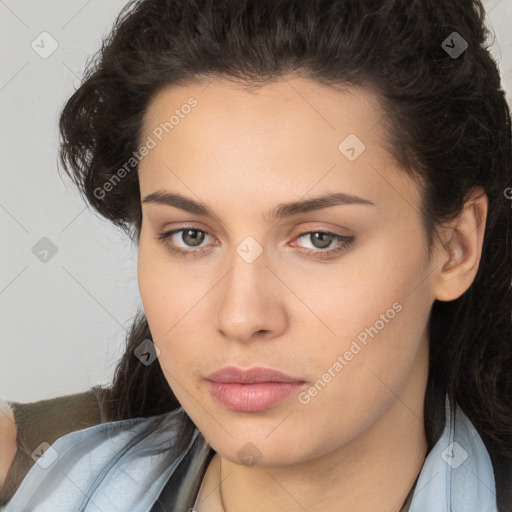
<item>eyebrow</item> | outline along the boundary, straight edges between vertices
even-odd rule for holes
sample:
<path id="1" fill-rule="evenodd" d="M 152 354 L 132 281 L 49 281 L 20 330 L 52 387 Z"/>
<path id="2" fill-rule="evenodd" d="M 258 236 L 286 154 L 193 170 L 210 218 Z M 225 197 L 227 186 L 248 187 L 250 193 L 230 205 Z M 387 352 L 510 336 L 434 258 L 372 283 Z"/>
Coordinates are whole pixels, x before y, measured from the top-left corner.
<path id="1" fill-rule="evenodd" d="M 278 205 L 270 211 L 267 218 L 271 220 L 286 218 L 302 213 L 306 213 L 335 206 L 359 204 L 366 205 L 376 205 L 371 201 L 355 195 L 343 193 L 331 193 L 305 200 L 283 203 Z M 142 203 L 150 203 L 168 205 L 197 215 L 209 217 L 215 217 L 211 209 L 202 203 L 186 197 L 180 194 L 163 191 L 155 191 L 144 198 Z"/>

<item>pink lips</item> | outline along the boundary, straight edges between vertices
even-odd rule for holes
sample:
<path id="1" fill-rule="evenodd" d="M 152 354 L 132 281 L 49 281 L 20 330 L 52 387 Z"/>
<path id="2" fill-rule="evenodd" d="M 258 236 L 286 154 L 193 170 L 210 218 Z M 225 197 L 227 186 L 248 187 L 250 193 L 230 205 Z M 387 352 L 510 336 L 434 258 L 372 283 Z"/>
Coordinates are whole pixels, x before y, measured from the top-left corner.
<path id="1" fill-rule="evenodd" d="M 242 370 L 232 366 L 221 369 L 211 374 L 206 377 L 209 389 L 213 396 L 228 409 L 245 412 L 252 412 L 266 409 L 276 404 L 305 385 L 305 380 L 293 377 L 269 368 L 257 367 L 246 370 Z"/>

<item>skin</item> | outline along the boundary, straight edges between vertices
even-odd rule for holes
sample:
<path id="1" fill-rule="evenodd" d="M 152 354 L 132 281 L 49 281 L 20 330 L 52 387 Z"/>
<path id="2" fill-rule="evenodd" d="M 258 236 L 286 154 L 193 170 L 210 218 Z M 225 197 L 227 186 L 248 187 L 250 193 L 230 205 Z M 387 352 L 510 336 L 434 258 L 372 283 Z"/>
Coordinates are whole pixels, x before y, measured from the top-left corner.
<path id="1" fill-rule="evenodd" d="M 8 471 L 11 466 L 17 450 L 16 438 L 17 432 L 13 413 L 6 402 L 0 401 L 0 446 L 2 446 L 0 460 L 0 487 L 4 484 Z"/>
<path id="2" fill-rule="evenodd" d="M 166 379 L 185 410 L 216 452 L 203 481 L 198 508 L 201 512 L 222 510 L 221 495 L 225 511 L 365 511 L 398 512 L 422 467 L 427 449 L 424 429 L 423 406 L 428 370 L 428 318 L 434 300 L 454 300 L 471 285 L 479 265 L 487 207 L 486 195 L 472 196 L 458 223 L 443 225 L 430 262 L 419 213 L 420 193 L 416 183 L 399 168 L 383 148 L 382 114 L 375 96 L 367 90 L 336 91 L 309 80 L 291 75 L 251 92 L 225 80 L 168 87 L 158 93 L 145 112 L 142 141 L 192 95 L 199 104 L 155 146 L 139 164 L 141 201 L 155 191 L 176 192 L 206 204 L 215 214 L 207 218 L 164 204 L 144 203 L 138 262 L 138 279 L 142 301 Z M 306 404 L 299 402 L 297 393 L 264 411 L 240 412 L 227 409 L 210 394 L 204 377 L 228 364 L 240 367 L 266 366 L 303 379 L 308 390 L 350 347 L 352 341 L 398 302 L 403 308 Z M 370 200 L 374 205 L 351 204 L 331 207 L 278 220 L 264 218 L 279 203 L 309 198 L 329 192 L 345 192 Z M 352 245 L 326 259 L 306 254 L 308 250 L 324 251 L 344 245 L 334 238 L 328 248 L 301 232 L 318 230 L 356 237 Z M 199 246 L 207 251 L 194 257 L 180 257 L 170 251 L 171 246 L 198 253 L 192 238 L 181 232 L 162 242 L 156 238 L 162 231 L 184 227 L 207 232 Z M 367 148 L 355 161 L 349 161 L 337 148 L 348 134 L 356 134 Z M 249 264 L 235 250 L 250 235 L 264 251 Z M 251 442 L 260 452 L 255 464 L 246 464 L 237 455 Z"/>

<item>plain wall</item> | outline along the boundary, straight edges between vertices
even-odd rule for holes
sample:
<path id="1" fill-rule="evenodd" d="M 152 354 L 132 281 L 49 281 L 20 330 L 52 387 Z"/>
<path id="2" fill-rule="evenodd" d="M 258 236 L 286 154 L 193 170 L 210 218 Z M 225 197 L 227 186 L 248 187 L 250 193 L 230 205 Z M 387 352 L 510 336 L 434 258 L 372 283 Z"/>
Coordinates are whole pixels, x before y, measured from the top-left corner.
<path id="1" fill-rule="evenodd" d="M 3 115 L 0 130 L 0 212 L 2 243 L 0 286 L 0 398 L 25 402 L 82 391 L 95 385 L 111 383 L 115 365 L 123 350 L 126 331 L 140 303 L 136 278 L 136 250 L 126 236 L 88 209 L 65 174 L 59 175 L 57 168 L 58 131 L 57 122 L 60 109 L 78 85 L 87 59 L 99 46 L 102 35 L 106 35 L 125 0 L 5 0 L 0 3 L 0 107 Z M 509 98 L 512 93 L 512 4 L 507 0 L 484 1 L 495 38 L 492 51 L 501 69 L 503 83 Z M 58 48 L 48 56 L 57 42 Z"/>

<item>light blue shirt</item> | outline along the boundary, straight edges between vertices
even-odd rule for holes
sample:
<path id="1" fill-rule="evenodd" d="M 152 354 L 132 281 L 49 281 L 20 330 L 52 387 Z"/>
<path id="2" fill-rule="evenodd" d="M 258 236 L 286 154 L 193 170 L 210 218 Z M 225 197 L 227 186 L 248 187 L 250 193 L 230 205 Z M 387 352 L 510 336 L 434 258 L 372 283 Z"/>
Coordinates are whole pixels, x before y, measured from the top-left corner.
<path id="1" fill-rule="evenodd" d="M 147 512 L 156 501 L 160 492 L 198 437 L 200 441 L 209 447 L 203 436 L 196 428 L 187 446 L 176 454 L 177 429 L 187 418 L 183 407 L 172 412 L 148 418 L 138 418 L 102 424 L 70 433 L 57 439 L 34 464 L 5 508 L 6 512 Z M 494 473 L 489 455 L 477 431 L 459 406 L 452 411 L 446 395 L 446 421 L 443 433 L 426 458 L 415 488 L 409 512 L 497 512 Z"/>

